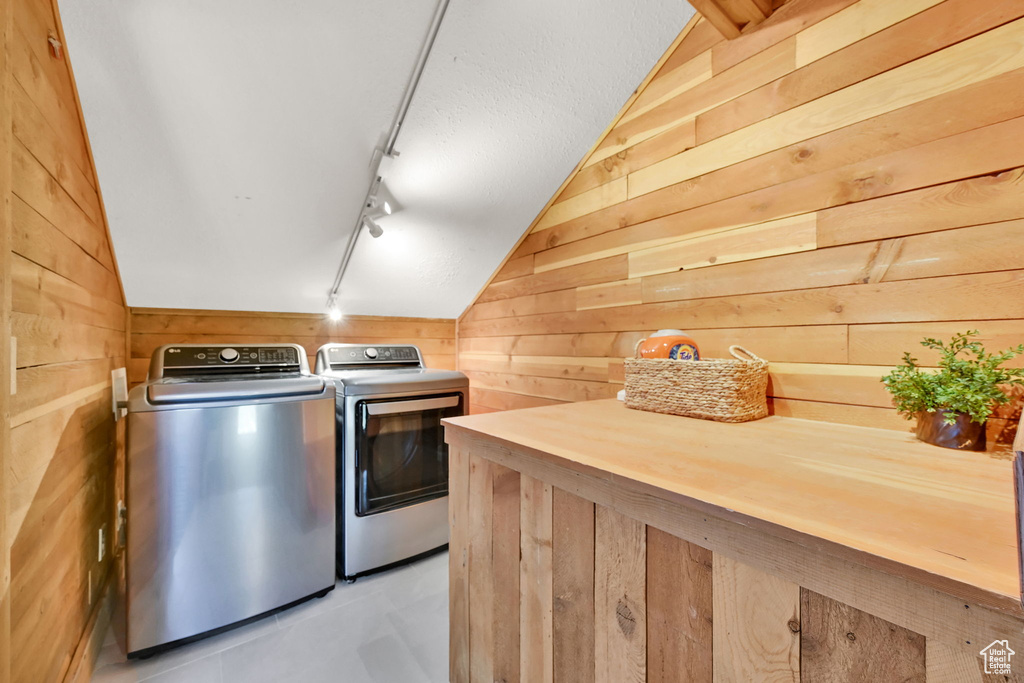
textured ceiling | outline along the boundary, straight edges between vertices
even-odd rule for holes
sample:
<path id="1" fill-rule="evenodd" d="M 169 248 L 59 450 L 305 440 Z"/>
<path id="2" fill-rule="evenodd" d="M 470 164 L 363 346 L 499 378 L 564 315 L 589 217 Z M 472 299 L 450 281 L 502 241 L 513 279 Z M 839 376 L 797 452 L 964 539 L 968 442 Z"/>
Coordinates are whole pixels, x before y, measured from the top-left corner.
<path id="1" fill-rule="evenodd" d="M 60 6 L 128 303 L 133 306 L 320 312 L 367 187 L 368 163 L 394 116 L 436 5 L 429 0 L 150 0 L 61 0 Z M 459 315 L 581 156 L 585 153 L 692 14 L 684 0 L 625 3 L 620 0 L 452 0 L 396 148 L 400 154 L 386 181 L 404 210 L 380 221 L 385 234 L 377 240 L 362 232 L 338 299 L 345 313 L 450 317 Z"/>

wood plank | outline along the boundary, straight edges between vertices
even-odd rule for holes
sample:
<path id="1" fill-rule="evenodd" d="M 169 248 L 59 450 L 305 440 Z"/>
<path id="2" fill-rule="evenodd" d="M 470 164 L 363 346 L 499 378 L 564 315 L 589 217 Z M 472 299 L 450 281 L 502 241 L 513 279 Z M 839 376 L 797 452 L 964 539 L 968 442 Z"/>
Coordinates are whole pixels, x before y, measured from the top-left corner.
<path id="1" fill-rule="evenodd" d="M 701 115 L 696 123 L 698 143 L 703 143 L 888 70 L 1020 17 L 1022 11 L 1019 6 L 997 0 L 948 0 L 841 50 L 848 37 L 855 37 L 859 29 L 826 46 L 828 55 L 809 65 Z M 889 21 L 894 11 L 897 15 L 915 11 L 932 0 L 925 0 L 908 3 L 856 4 L 813 27 L 817 29 L 851 12 L 863 13 L 866 9 Z M 805 38 L 806 34 L 799 34 L 798 49 Z M 839 30 L 834 25 L 828 31 Z"/>
<path id="2" fill-rule="evenodd" d="M 985 683 L 979 662 L 977 657 L 963 651 L 933 640 L 929 638 L 926 643 L 926 683 Z"/>
<path id="3" fill-rule="evenodd" d="M 1024 168 L 1015 168 L 1005 172 L 957 181 L 918 190 L 828 209 L 819 214 L 818 243 L 821 247 L 951 228 L 1012 220 L 1024 217 Z"/>
<path id="4" fill-rule="evenodd" d="M 678 680 L 680 672 L 686 671 L 689 683 L 712 683 L 713 677 L 712 637 L 713 633 L 712 552 L 652 527 L 647 527 L 647 683 L 673 683 Z"/>
<path id="5" fill-rule="evenodd" d="M 1018 167 L 1024 160 L 1024 153 L 1015 146 L 1006 146 L 1004 141 L 1024 135 L 1024 116 L 897 152 L 791 181 L 743 195 L 641 223 L 549 249 L 535 256 L 538 270 L 631 252 L 729 228 L 746 226 L 821 209 L 818 218 L 820 246 L 829 246 L 836 242 L 822 243 L 821 236 L 835 231 L 833 224 L 858 210 L 848 207 L 863 207 L 873 198 L 909 195 L 909 191 L 969 175 L 991 174 Z M 946 219 L 946 226 L 951 227 L 1019 218 L 1019 207 L 1014 215 L 951 225 L 947 222 L 965 213 L 967 206 L 961 206 Z M 1012 180 L 997 176 L 1004 183 L 988 190 L 993 193 L 1017 191 Z M 989 210 L 996 217 L 1008 210 L 998 205 Z M 849 238 L 842 243 L 860 241 Z"/>
<path id="6" fill-rule="evenodd" d="M 495 617 L 494 591 L 495 583 L 492 547 L 493 503 L 492 474 L 489 461 L 469 453 L 469 528 L 469 644 L 469 672 L 470 680 L 494 681 L 495 641 L 494 637 Z"/>
<path id="7" fill-rule="evenodd" d="M 800 661 L 800 586 L 765 573 L 753 567 L 715 553 L 713 558 L 714 666 L 715 683 L 743 683 L 751 681 L 799 683 L 801 674 Z"/>
<path id="8" fill-rule="evenodd" d="M 679 43 L 660 67 L 649 87 L 675 70 L 706 51 L 725 41 L 724 37 L 705 19 L 699 13 L 694 16 L 696 22 L 684 39 Z"/>
<path id="9" fill-rule="evenodd" d="M 204 315 L 157 315 L 133 312 L 133 332 L 146 334 L 173 333 L 236 335 L 236 339 L 253 335 L 339 336 L 392 337 L 400 336 L 415 340 L 421 338 L 454 338 L 454 321 L 433 319 L 398 320 L 385 317 L 347 316 L 333 325 L 322 315 L 310 314 L 300 317 L 281 317 L 257 314 L 252 316 Z"/>
<path id="10" fill-rule="evenodd" d="M 594 503 L 553 487 L 552 496 L 553 521 L 552 544 L 553 637 L 553 678 L 560 683 L 587 683 L 595 680 L 595 524 Z"/>
<path id="11" fill-rule="evenodd" d="M 586 401 L 613 397 L 619 388 L 603 382 L 514 375 L 512 374 L 468 371 L 464 373 L 470 378 L 472 386 L 480 388 L 564 401 Z"/>
<path id="12" fill-rule="evenodd" d="M 912 431 L 914 425 L 896 413 L 895 408 L 850 405 L 845 403 L 833 403 L 774 397 L 769 399 L 769 408 L 772 415 L 824 422 L 835 423 L 905 432 Z"/>
<path id="13" fill-rule="evenodd" d="M 12 294 L 12 309 L 19 312 L 53 319 L 104 327 L 116 330 L 124 330 L 124 312 L 120 305 L 87 290 L 79 285 L 37 265 L 17 255 L 13 255 L 11 260 Z"/>
<path id="14" fill-rule="evenodd" d="M 938 352 L 922 347 L 919 342 L 926 337 L 949 339 L 956 333 L 975 329 L 981 332 L 979 338 L 990 351 L 1001 350 L 1020 343 L 1024 336 L 1024 320 L 973 320 L 951 322 L 854 325 L 849 328 L 850 356 L 849 362 L 862 365 L 895 365 L 901 362 L 903 352 L 908 351 L 924 366 L 936 366 L 939 358 Z M 1010 367 L 1024 367 L 1024 357 L 1018 357 L 1005 364 Z"/>
<path id="15" fill-rule="evenodd" d="M 6 498 L 10 486 L 8 473 L 11 455 L 10 414 L 11 377 L 14 372 L 11 351 L 10 301 L 12 284 L 10 273 L 12 235 L 11 194 L 11 143 L 12 131 L 11 72 L 10 51 L 7 47 L 11 40 L 13 31 L 13 14 L 10 0 L 0 0 L 0 44 L 5 48 L 0 50 L 0 198 L 5 199 L 0 204 L 0 489 Z M 0 509 L 0 680 L 11 680 L 12 663 L 11 634 L 11 566 L 9 549 L 12 535 L 8 528 L 8 511 Z"/>
<path id="16" fill-rule="evenodd" d="M 492 462 L 489 466 L 492 477 L 492 562 L 494 618 L 493 637 L 494 646 L 493 665 L 493 680 L 508 683 L 518 683 L 520 659 L 520 503 L 521 497 L 519 473 Z"/>
<path id="17" fill-rule="evenodd" d="M 550 484 L 527 477 L 520 477 L 521 504 L 520 623 L 520 677 L 523 682 L 552 683 L 553 676 L 552 527 L 552 488 Z"/>
<path id="18" fill-rule="evenodd" d="M 607 183 L 693 147 L 696 142 L 696 119 L 691 119 L 611 155 L 595 161 L 577 173 L 565 191 L 566 196 L 572 196 Z M 588 215 L 568 222 L 584 221 L 595 214 Z M 594 213 L 602 213 L 605 209 Z"/>
<path id="19" fill-rule="evenodd" d="M 13 193 L 66 235 L 109 270 L 113 271 L 113 261 L 103 228 L 95 224 L 66 191 L 31 154 L 20 141 L 15 141 L 12 147 L 13 181 L 12 189 Z"/>
<path id="20" fill-rule="evenodd" d="M 500 282 L 504 280 L 525 276 L 533 273 L 533 259 L 532 254 L 524 257 L 509 260 L 504 266 L 497 271 L 493 278 L 492 282 Z"/>
<path id="21" fill-rule="evenodd" d="M 800 674 L 807 679 L 824 683 L 859 683 L 863 681 L 899 681 L 907 683 L 926 683 L 925 638 L 918 634 L 809 590 L 801 590 L 800 633 Z"/>
<path id="22" fill-rule="evenodd" d="M 595 509 L 595 577 L 594 596 L 595 622 L 594 629 L 596 682 L 601 683 L 641 683 L 647 679 L 647 650 L 646 559 L 646 530 L 643 524 L 605 506 L 597 505 Z"/>
<path id="23" fill-rule="evenodd" d="M 861 0 L 861 1 L 829 17 L 800 33 L 797 39 L 797 66 L 805 66 L 846 46 L 851 45 L 938 4 L 944 0 L 907 0 L 897 3 L 888 2 L 884 0 Z"/>
<path id="24" fill-rule="evenodd" d="M 573 310 L 583 310 L 643 303 L 642 281 L 638 278 L 577 288 L 576 293 L 576 304 Z"/>
<path id="25" fill-rule="evenodd" d="M 712 77 L 711 53 L 709 49 L 685 63 L 681 64 L 670 72 L 664 74 L 653 81 L 644 92 L 639 95 L 631 109 L 620 120 L 619 125 L 630 121 L 673 98 L 691 89 L 698 84 L 708 80 Z"/>
<path id="26" fill-rule="evenodd" d="M 512 316 L 575 310 L 577 306 L 577 289 L 563 289 L 558 291 L 527 295 L 476 304 L 464 317 L 464 321 L 499 318 Z"/>
<path id="27" fill-rule="evenodd" d="M 631 174 L 629 178 L 629 198 L 635 197 L 809 138 L 836 130 L 1010 71 L 1024 67 L 1024 21 L 1019 20 L 884 73 L 714 140 Z"/>
<path id="28" fill-rule="evenodd" d="M 518 394 L 471 387 L 470 392 L 470 401 L 473 406 L 477 405 L 495 410 L 510 410 L 550 405 L 561 402 L 555 400 Z"/>
<path id="29" fill-rule="evenodd" d="M 784 398 L 881 407 L 892 407 L 892 398 L 880 380 L 893 368 L 886 366 L 862 366 L 845 364 L 837 365 L 772 362 L 769 367 L 769 395 Z"/>
<path id="30" fill-rule="evenodd" d="M 533 228 L 533 232 L 538 232 L 557 224 L 579 217 L 621 202 L 626 199 L 627 183 L 626 178 L 619 178 L 606 184 L 558 202 L 551 206 Z"/>
<path id="31" fill-rule="evenodd" d="M 747 33 L 740 39 L 720 42 L 713 46 L 713 67 L 716 74 L 724 71 L 760 52 L 794 35 L 851 5 L 858 0 L 786 0 L 767 20 L 757 26 L 756 30 Z"/>
<path id="32" fill-rule="evenodd" d="M 795 68 L 795 41 L 789 39 L 754 56 L 742 64 L 715 78 L 698 83 L 629 120 L 622 120 L 605 139 L 594 154 L 592 160 L 603 159 L 695 118 L 700 114 L 782 76 Z M 632 187 L 629 187 L 629 197 L 636 196 Z"/>
<path id="33" fill-rule="evenodd" d="M 718 0 L 695 0 L 691 3 L 698 12 L 722 34 L 725 38 L 730 39 L 739 37 L 741 26 L 736 23 L 733 18 L 729 16 L 723 8 Z"/>
<path id="34" fill-rule="evenodd" d="M 816 246 L 817 224 L 817 214 L 811 213 L 771 221 L 743 228 L 731 229 L 682 240 L 649 249 L 629 253 L 629 273 L 632 278 L 682 270 L 690 270 L 713 265 L 758 259 L 792 253 L 814 250 Z"/>
<path id="35" fill-rule="evenodd" d="M 92 182 L 91 174 L 84 173 L 57 134 L 48 124 L 40 111 L 19 84 L 14 84 L 11 90 L 13 98 L 13 134 L 72 198 L 93 222 L 102 222 L 102 217 L 97 194 Z"/>
<path id="36" fill-rule="evenodd" d="M 54 363 L 116 357 L 122 356 L 124 349 L 124 332 L 65 321 L 60 321 L 29 314 L 13 312 L 11 317 L 12 333 L 19 339 L 17 364 L 18 368 Z"/>
<path id="37" fill-rule="evenodd" d="M 449 444 L 449 613 L 450 617 L 449 654 L 450 679 L 452 683 L 470 683 L 470 571 L 469 562 L 470 544 L 469 527 L 471 520 L 469 516 L 470 454 L 463 449 Z"/>
<path id="38" fill-rule="evenodd" d="M 92 292 L 118 304 L 122 303 L 118 277 L 97 261 L 77 244 L 17 197 L 12 197 L 12 250 L 19 255 L 84 287 Z"/>
<path id="39" fill-rule="evenodd" d="M 760 190 L 853 164 L 859 165 L 845 175 L 847 183 L 828 195 L 841 197 L 845 201 L 864 196 L 864 178 L 902 177 L 876 168 L 874 172 L 864 165 L 865 159 L 889 155 L 1020 116 L 1024 106 L 1024 70 L 1016 70 L 832 132 L 803 141 L 680 184 L 675 185 L 551 229 L 546 236 L 526 237 L 516 253 L 531 253 Z M 820 185 L 791 185 L 784 194 L 823 196 Z M 961 157 L 965 147 L 936 145 L 936 159 Z M 777 192 L 767 192 L 755 197 L 756 202 L 778 202 L 783 187 Z M 903 160 L 903 168 L 913 169 L 920 165 L 917 150 Z M 936 182 L 914 183 L 907 180 L 902 189 L 911 189 Z M 715 207 L 715 225 L 722 227 L 721 207 Z M 871 184 L 875 190 L 889 186 L 884 181 Z M 928 159 L 929 174 L 934 174 L 935 161 Z M 937 182 L 944 182 L 964 176 L 953 175 Z M 989 169 L 968 175 L 978 175 L 993 172 Z M 823 208 L 816 202 L 809 209 Z"/>
<path id="40" fill-rule="evenodd" d="M 571 268 L 560 269 L 556 272 L 539 272 L 533 275 L 509 280 L 491 285 L 478 296 L 477 302 L 481 303 L 514 297 L 553 291 L 627 278 L 628 264 L 625 254 L 609 258 L 590 261 Z"/>

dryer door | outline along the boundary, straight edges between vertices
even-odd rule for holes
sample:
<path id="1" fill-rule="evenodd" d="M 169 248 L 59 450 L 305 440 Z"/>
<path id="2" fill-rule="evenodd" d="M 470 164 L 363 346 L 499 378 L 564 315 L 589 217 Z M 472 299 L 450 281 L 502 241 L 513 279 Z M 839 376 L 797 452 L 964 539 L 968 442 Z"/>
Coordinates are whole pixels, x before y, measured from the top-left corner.
<path id="1" fill-rule="evenodd" d="M 442 420 L 464 414 L 463 399 L 461 393 L 401 400 L 389 399 L 360 401 L 356 405 L 356 515 L 365 516 L 448 495 L 448 450 L 443 437 Z"/>

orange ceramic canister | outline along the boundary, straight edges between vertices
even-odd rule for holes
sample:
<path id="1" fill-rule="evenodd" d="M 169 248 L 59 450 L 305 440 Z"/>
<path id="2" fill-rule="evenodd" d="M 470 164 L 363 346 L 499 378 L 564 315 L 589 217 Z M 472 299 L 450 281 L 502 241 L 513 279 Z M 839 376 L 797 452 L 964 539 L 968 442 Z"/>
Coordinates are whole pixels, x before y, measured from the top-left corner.
<path id="1" fill-rule="evenodd" d="M 640 357 L 650 359 L 663 359 L 696 360 L 700 359 L 699 349 L 695 340 L 683 331 L 679 330 L 660 330 L 648 338 L 642 341 L 639 348 Z"/>

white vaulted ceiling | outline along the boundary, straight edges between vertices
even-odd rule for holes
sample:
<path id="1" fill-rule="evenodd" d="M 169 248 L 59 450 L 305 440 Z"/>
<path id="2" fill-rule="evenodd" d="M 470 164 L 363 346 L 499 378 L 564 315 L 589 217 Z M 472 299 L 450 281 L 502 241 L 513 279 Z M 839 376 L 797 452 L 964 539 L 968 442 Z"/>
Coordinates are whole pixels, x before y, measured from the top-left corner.
<path id="1" fill-rule="evenodd" d="M 435 7 L 434 0 L 60 0 L 60 8 L 127 298 L 131 306 L 320 312 L 366 191 L 368 164 L 396 112 Z M 345 313 L 453 317 L 462 310 L 694 12 L 683 0 L 516 0 L 452 0 L 395 149 L 400 153 L 386 180 L 404 210 L 382 220 L 383 238 L 361 235 L 338 298 Z"/>

